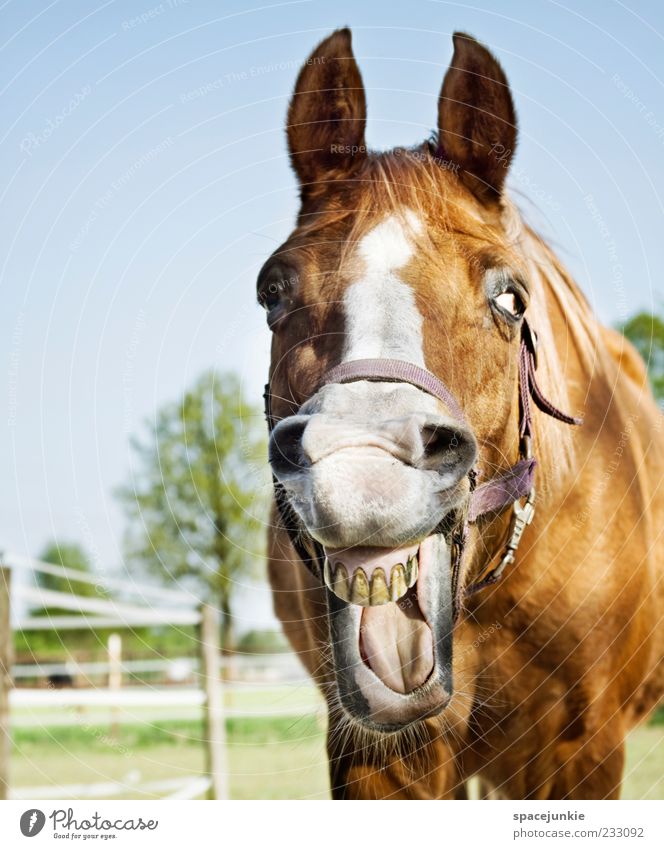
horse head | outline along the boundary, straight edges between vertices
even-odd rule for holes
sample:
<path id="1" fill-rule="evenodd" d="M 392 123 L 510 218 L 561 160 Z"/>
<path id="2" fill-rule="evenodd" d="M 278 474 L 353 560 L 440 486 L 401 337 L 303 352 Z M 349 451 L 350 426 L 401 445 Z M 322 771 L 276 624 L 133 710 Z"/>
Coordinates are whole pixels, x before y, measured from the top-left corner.
<path id="1" fill-rule="evenodd" d="M 478 564 L 491 560 L 508 530 L 510 516 L 495 508 L 481 529 L 468 523 L 475 487 L 530 458 L 524 448 L 522 365 L 535 360 L 525 322 L 533 294 L 529 269 L 503 188 L 516 143 L 516 118 L 508 83 L 498 62 L 487 49 L 465 34 L 454 35 L 454 55 L 441 87 L 436 136 L 414 148 L 374 154 L 365 146 L 366 95 L 347 29 L 323 41 L 303 66 L 290 104 L 287 131 L 291 162 L 300 183 L 301 207 L 295 230 L 266 262 L 258 277 L 258 295 L 273 335 L 269 390 L 270 460 L 285 523 L 324 593 L 334 682 L 344 713 L 369 728 L 390 731 L 444 711 L 454 691 L 453 636 L 464 590 Z M 468 555 L 461 560 L 457 553 L 466 538 Z"/>

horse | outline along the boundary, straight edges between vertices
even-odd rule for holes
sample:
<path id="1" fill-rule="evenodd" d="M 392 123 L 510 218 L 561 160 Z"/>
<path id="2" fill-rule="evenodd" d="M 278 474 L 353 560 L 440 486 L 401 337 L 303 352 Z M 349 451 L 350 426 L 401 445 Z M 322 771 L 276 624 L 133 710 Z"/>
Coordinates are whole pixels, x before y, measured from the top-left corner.
<path id="1" fill-rule="evenodd" d="M 437 133 L 416 147 L 373 153 L 365 143 L 366 99 L 348 28 L 322 40 L 301 69 L 287 113 L 287 143 L 302 202 L 294 231 L 259 271 L 257 293 L 272 332 L 269 380 L 265 394 L 275 498 L 268 534 L 269 573 L 275 610 L 289 641 L 324 696 L 328 714 L 327 749 L 332 797 L 337 799 L 468 798 L 468 780 L 476 776 L 481 798 L 542 799 L 604 799 L 620 797 L 627 733 L 654 709 L 664 692 L 663 553 L 660 536 L 664 524 L 662 416 L 651 394 L 643 361 L 621 334 L 598 323 L 585 297 L 550 247 L 524 220 L 505 185 L 517 140 L 517 121 L 508 80 L 492 52 L 466 33 L 454 33 L 454 53 L 439 95 Z"/>

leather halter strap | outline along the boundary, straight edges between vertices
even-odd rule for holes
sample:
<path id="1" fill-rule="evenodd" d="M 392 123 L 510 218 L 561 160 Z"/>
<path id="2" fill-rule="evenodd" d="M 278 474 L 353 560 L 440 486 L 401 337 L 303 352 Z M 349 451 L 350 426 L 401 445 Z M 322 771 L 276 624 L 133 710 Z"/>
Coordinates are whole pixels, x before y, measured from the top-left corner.
<path id="1" fill-rule="evenodd" d="M 537 336 L 524 318 L 522 325 L 519 354 L 520 458 L 515 464 L 497 476 L 479 483 L 480 473 L 474 468 L 469 474 L 471 489 L 470 502 L 464 528 L 454 539 L 455 550 L 453 570 L 458 576 L 467 533 L 467 524 L 476 522 L 484 515 L 501 513 L 506 507 L 513 506 L 512 526 L 503 556 L 495 565 L 489 567 L 466 591 L 471 594 L 499 580 L 505 567 L 513 562 L 523 532 L 534 516 L 534 473 L 536 462 L 531 450 L 532 426 L 531 399 L 540 410 L 558 420 L 571 425 L 582 425 L 582 419 L 568 415 L 557 408 L 545 397 L 536 380 L 537 356 Z M 319 387 L 368 380 L 372 381 L 408 383 L 440 400 L 458 421 L 468 424 L 462 407 L 444 382 L 427 370 L 407 361 L 375 358 L 344 362 L 328 371 L 324 376 Z M 282 486 L 274 479 L 278 510 L 298 554 L 310 567 L 321 558 L 322 547 L 312 539 L 312 554 L 297 531 L 297 523 Z M 270 384 L 265 389 L 266 418 L 271 431 L 275 423 L 272 416 Z M 523 506 L 519 503 L 524 497 L 526 501 Z"/>
<path id="2" fill-rule="evenodd" d="M 323 378 L 321 385 L 342 384 L 362 380 L 408 383 L 441 400 L 456 419 L 466 424 L 466 419 L 461 407 L 443 382 L 427 370 L 407 361 L 387 359 L 360 359 L 342 363 L 328 371 Z"/>
<path id="3" fill-rule="evenodd" d="M 406 383 L 411 384 L 443 402 L 455 419 L 467 425 L 467 420 L 460 405 L 453 394 L 442 381 L 430 372 L 410 362 L 397 360 L 372 358 L 345 362 L 331 369 L 323 378 L 321 385 L 342 384 L 364 380 Z M 472 522 L 485 513 L 499 511 L 521 497 L 527 496 L 532 489 L 535 463 L 534 459 L 528 458 L 520 461 L 504 473 L 483 483 L 471 492 L 468 520 Z M 522 341 L 520 357 L 520 367 L 525 362 L 524 353 L 525 347 Z M 523 428 L 520 428 L 520 437 L 524 436 Z M 475 469 L 474 474 L 477 479 L 478 473 Z M 527 428 L 530 433 L 530 420 Z M 522 422 L 527 420 L 522 415 Z"/>

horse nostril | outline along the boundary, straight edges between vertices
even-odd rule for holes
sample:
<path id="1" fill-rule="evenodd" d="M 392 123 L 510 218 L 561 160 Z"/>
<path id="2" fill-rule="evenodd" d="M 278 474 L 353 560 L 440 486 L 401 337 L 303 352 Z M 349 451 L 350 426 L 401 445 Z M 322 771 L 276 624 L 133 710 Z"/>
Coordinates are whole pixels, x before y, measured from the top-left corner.
<path id="1" fill-rule="evenodd" d="M 476 442 L 470 431 L 462 425 L 437 425 L 429 424 L 421 427 L 422 451 L 423 462 L 426 467 L 436 469 L 442 477 L 452 476 L 458 480 L 466 474 L 473 465 L 476 455 Z"/>
<path id="2" fill-rule="evenodd" d="M 302 449 L 302 440 L 304 432 L 309 420 L 309 416 L 291 416 L 278 423 L 272 432 L 269 443 L 269 461 L 274 472 L 278 477 L 296 473 L 307 467 L 309 463 Z"/>
<path id="3" fill-rule="evenodd" d="M 426 426 L 422 428 L 421 434 L 423 446 L 423 456 L 428 459 L 438 457 L 453 447 L 457 441 L 457 434 L 451 429 L 447 427 L 433 426 Z"/>

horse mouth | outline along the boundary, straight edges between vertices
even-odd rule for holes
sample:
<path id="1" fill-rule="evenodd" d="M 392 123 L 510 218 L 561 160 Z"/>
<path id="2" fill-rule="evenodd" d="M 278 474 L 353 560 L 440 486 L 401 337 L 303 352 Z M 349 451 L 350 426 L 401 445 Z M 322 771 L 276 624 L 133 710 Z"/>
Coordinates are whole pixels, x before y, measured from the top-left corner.
<path id="1" fill-rule="evenodd" d="M 416 582 L 418 575 L 418 566 L 419 544 L 403 548 L 391 549 L 364 546 L 342 550 L 325 549 L 325 557 L 324 573 L 325 581 L 330 590 L 343 600 L 362 606 L 379 606 L 392 602 L 398 602 Z"/>
<path id="2" fill-rule="evenodd" d="M 433 669 L 433 635 L 419 604 L 416 585 L 419 574 L 419 568 L 420 544 L 394 549 L 364 546 L 343 550 L 326 550 L 324 574 L 326 585 L 340 599 L 365 608 L 360 617 L 359 651 L 363 662 L 391 690 L 405 694 L 424 684 Z"/>
<path id="3" fill-rule="evenodd" d="M 394 730 L 440 712 L 449 701 L 451 694 L 451 647 L 453 616 L 449 549 L 442 534 L 434 534 L 416 545 L 399 548 L 360 547 L 341 550 L 326 550 L 325 581 L 327 588 L 328 612 L 338 693 L 342 705 L 352 717 L 375 729 Z"/>

